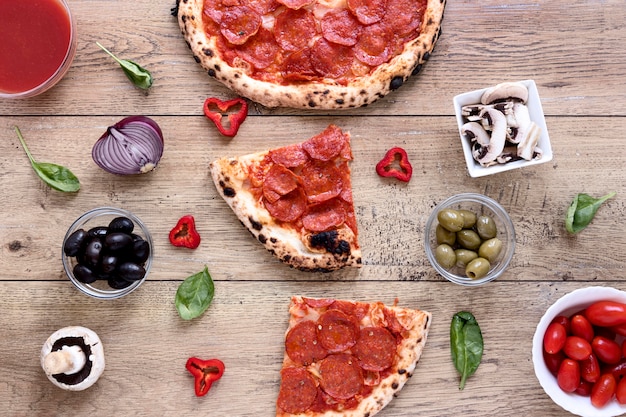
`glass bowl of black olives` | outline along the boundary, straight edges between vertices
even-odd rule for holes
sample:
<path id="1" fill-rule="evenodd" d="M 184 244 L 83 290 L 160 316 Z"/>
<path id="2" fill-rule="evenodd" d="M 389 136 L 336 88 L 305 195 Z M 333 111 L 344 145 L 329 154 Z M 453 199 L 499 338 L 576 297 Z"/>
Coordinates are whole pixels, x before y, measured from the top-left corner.
<path id="1" fill-rule="evenodd" d="M 140 219 L 126 210 L 110 207 L 103 207 L 90 210 L 78 218 L 69 228 L 64 238 L 62 252 L 62 261 L 67 276 L 78 289 L 89 296 L 102 299 L 115 299 L 128 294 L 139 287 L 145 280 L 151 266 L 153 255 L 153 245 L 151 235 Z"/>
<path id="2" fill-rule="evenodd" d="M 475 193 L 463 193 L 451 197 L 437 205 L 429 217 L 425 227 L 425 248 L 428 259 L 437 272 L 450 281 L 464 286 L 478 286 L 496 279 L 506 270 L 512 258 L 515 248 L 515 232 L 513 224 L 507 212 L 498 202 L 484 195 Z"/>

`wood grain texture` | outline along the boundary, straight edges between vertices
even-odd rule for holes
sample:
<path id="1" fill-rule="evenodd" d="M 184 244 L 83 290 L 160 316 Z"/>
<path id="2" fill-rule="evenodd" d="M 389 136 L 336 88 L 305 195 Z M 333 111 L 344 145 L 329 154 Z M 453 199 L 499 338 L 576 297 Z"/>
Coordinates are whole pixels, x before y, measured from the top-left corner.
<path id="1" fill-rule="evenodd" d="M 441 38 L 424 70 L 394 93 L 365 108 L 335 113 L 267 108 L 251 103 L 249 116 L 234 139 L 224 138 L 202 114 L 202 103 L 207 96 L 232 97 L 232 93 L 206 75 L 194 61 L 170 12 L 175 1 L 72 0 L 70 6 L 78 22 L 78 54 L 67 76 L 53 89 L 34 99 L 0 101 L 0 308 L 0 414 L 11 416 L 153 416 L 206 415 L 222 417 L 273 416 L 276 398 L 289 299 L 292 294 L 383 301 L 433 312 L 433 325 L 423 356 L 411 381 L 379 416 L 561 416 L 565 413 L 545 395 L 534 375 L 530 351 L 535 326 L 546 309 L 564 293 L 594 284 L 624 289 L 626 150 L 622 144 L 626 127 L 626 10 L 622 0 L 487 1 L 448 0 Z M 364 267 L 327 274 L 295 271 L 275 260 L 240 224 L 215 189 L 206 167 L 215 158 L 254 152 L 305 140 L 332 123 L 351 133 L 353 151 L 352 182 Z M 550 163 L 481 178 L 468 177 L 451 101 L 456 94 L 510 80 L 536 80 L 555 156 Z M 72 287 L 61 266 L 61 242 L 68 227 L 81 213 L 101 205 L 129 209 L 146 223 L 154 238 L 155 259 L 147 281 L 139 290 L 120 300 L 104 302 L 87 298 Z M 509 268 L 495 283 L 472 289 L 452 285 L 436 274 L 425 257 L 423 236 L 426 219 L 438 203 L 459 192 L 479 192 L 498 200 L 510 214 L 516 229 L 516 252 Z M 68 325 L 87 325 L 99 334 L 105 346 L 107 366 L 101 381 L 85 392 L 63 392 L 48 382 L 39 364 L 40 347 L 53 331 Z M 120 177 L 101 171 L 91 160 L 91 147 L 108 126 L 133 113 L 147 115 L 158 121 L 165 135 L 165 153 L 156 171 L 142 176 Z M 481 325 L 486 344 L 483 362 L 461 392 L 449 352 L 449 324 L 454 312 L 470 309 Z M 180 282 L 206 265 L 215 281 L 216 297 L 208 311 L 195 321 L 183 322 L 174 309 L 174 295 Z M 81 192 L 71 196 L 51 190 L 34 174 L 12 128 L 18 124 L 36 160 L 67 165 L 81 180 Z M 617 196 L 603 205 L 590 227 L 574 237 L 566 234 L 563 217 L 573 197 L 581 191 L 597 196 L 616 190 Z M 227 372 L 206 397 L 195 398 L 192 379 L 183 366 L 189 356 L 218 357 L 226 363 Z M 388 148 L 404 146 L 415 169 L 409 184 L 378 177 L 373 168 Z M 151 70 L 157 81 L 147 94 L 135 89 L 114 62 L 95 45 L 95 41 Z M 183 214 L 193 214 L 203 241 L 197 250 L 175 248 L 168 243 L 168 232 Z"/>

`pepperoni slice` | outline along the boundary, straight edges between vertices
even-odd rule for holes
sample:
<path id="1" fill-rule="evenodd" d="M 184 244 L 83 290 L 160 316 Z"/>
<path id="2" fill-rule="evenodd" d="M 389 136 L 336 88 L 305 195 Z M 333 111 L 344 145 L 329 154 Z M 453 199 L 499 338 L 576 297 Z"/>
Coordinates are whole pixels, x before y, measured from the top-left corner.
<path id="1" fill-rule="evenodd" d="M 261 16 L 268 14 L 276 10 L 280 5 L 276 0 L 249 0 L 249 6 L 254 10 Z"/>
<path id="2" fill-rule="evenodd" d="M 249 39 L 245 44 L 238 46 L 237 51 L 238 56 L 252 65 L 257 69 L 262 69 L 266 68 L 276 60 L 276 57 L 280 50 L 280 48 L 276 42 L 271 31 L 261 27 L 255 36 Z"/>
<path id="3" fill-rule="evenodd" d="M 207 16 L 215 22 L 219 24 L 222 20 L 224 9 L 225 8 L 221 0 L 205 0 L 203 7 L 203 15 Z"/>
<path id="4" fill-rule="evenodd" d="M 301 176 L 303 181 L 303 187 L 309 202 L 314 203 L 321 203 L 331 199 L 340 195 L 343 189 L 342 172 L 337 168 L 333 162 L 311 161 L 305 165 L 301 172 Z"/>
<path id="5" fill-rule="evenodd" d="M 288 8 L 293 9 L 299 9 L 305 6 L 311 5 L 316 1 L 314 0 L 278 0 L 278 2 L 284 5 Z"/>
<path id="6" fill-rule="evenodd" d="M 305 164 L 309 160 L 309 156 L 303 149 L 301 144 L 293 144 L 280 148 L 272 150 L 269 153 L 270 159 L 275 163 L 283 165 L 288 168 L 293 168 L 301 166 Z"/>
<path id="7" fill-rule="evenodd" d="M 279 394 L 277 400 L 277 406 L 286 413 L 291 414 L 299 414 L 307 411 L 317 398 L 318 393 L 318 389 L 314 379 L 305 368 L 297 367 L 290 367 L 281 370 L 281 384 Z"/>
<path id="8" fill-rule="evenodd" d="M 348 0 L 347 2 L 348 8 L 362 24 L 367 25 L 379 22 L 385 14 L 387 0 Z"/>
<path id="9" fill-rule="evenodd" d="M 341 129 L 335 125 L 329 125 L 324 131 L 306 141 L 302 145 L 303 149 L 314 159 L 322 161 L 329 161 L 338 156 L 344 157 L 346 145 L 349 151 L 349 136 L 341 131 Z"/>
<path id="10" fill-rule="evenodd" d="M 314 232 L 323 232 L 337 227 L 346 222 L 346 212 L 344 207 L 340 200 L 336 199 L 332 199 L 323 203 L 311 206 L 306 214 L 302 218 L 302 222 L 305 229 Z"/>
<path id="11" fill-rule="evenodd" d="M 309 48 L 306 48 L 292 53 L 287 56 L 284 61 L 282 70 L 284 78 L 287 80 L 300 81 L 313 79 L 318 76 L 312 65 L 311 58 L 311 52 Z"/>
<path id="12" fill-rule="evenodd" d="M 286 51 L 297 51 L 307 46 L 309 42 L 317 33 L 316 22 L 314 15 L 306 9 L 286 9 L 276 17 L 274 28 L 274 35 L 279 45 Z"/>
<path id="13" fill-rule="evenodd" d="M 323 390 L 333 398 L 341 400 L 346 400 L 351 398 L 362 391 L 364 382 L 362 370 L 357 363 L 357 359 L 348 354 L 337 354 L 329 356 L 321 361 L 319 370 L 320 374 L 320 385 Z"/>
<path id="14" fill-rule="evenodd" d="M 356 18 L 346 9 L 331 10 L 323 16 L 320 23 L 323 36 L 329 41 L 342 45 L 349 46 L 355 45 L 357 41 L 357 37 L 361 28 L 361 26 Z"/>
<path id="15" fill-rule="evenodd" d="M 318 341 L 316 326 L 315 322 L 310 320 L 306 320 L 295 325 L 288 333 L 285 340 L 285 347 L 287 355 L 295 362 L 301 365 L 307 366 L 326 357 L 328 353 Z"/>
<path id="16" fill-rule="evenodd" d="M 303 299 L 308 306 L 315 308 L 320 308 L 327 307 L 334 303 L 336 301 L 333 299 L 314 299 L 303 297 Z"/>
<path id="17" fill-rule="evenodd" d="M 370 307 L 368 303 L 364 303 L 358 302 L 357 303 L 344 300 L 337 300 L 333 303 L 332 308 L 339 310 L 350 316 L 355 317 L 358 322 L 365 317 L 368 312 Z"/>
<path id="18" fill-rule="evenodd" d="M 251 8 L 247 6 L 239 6 L 237 7 L 229 7 L 224 12 L 220 24 L 220 30 L 223 36 L 231 43 L 235 45 L 243 45 L 248 39 L 256 34 L 261 26 L 262 20 L 260 15 Z"/>
<path id="19" fill-rule="evenodd" d="M 359 360 L 362 368 L 369 371 L 382 371 L 392 366 L 394 362 L 396 354 L 396 339 L 388 330 L 382 327 L 368 327 L 361 329 L 359 338 L 354 348 L 354 353 Z"/>
<path id="20" fill-rule="evenodd" d="M 331 43 L 322 37 L 316 41 L 311 50 L 311 62 L 314 69 L 318 74 L 324 77 L 336 79 L 347 73 L 350 69 L 354 60 L 354 55 L 350 47 Z"/>
<path id="21" fill-rule="evenodd" d="M 394 46 L 394 34 L 387 26 L 380 24 L 375 24 L 364 27 L 359 36 L 357 43 L 353 48 L 354 54 L 358 60 L 368 65 L 377 66 L 389 60 Z"/>
<path id="22" fill-rule="evenodd" d="M 317 320 L 317 331 L 318 339 L 322 346 L 332 353 L 341 352 L 355 345 L 359 334 L 359 325 L 353 318 L 338 310 L 330 309 L 323 313 Z"/>
<path id="23" fill-rule="evenodd" d="M 397 36 L 402 37 L 407 35 L 421 27 L 422 20 L 426 6 L 426 2 L 422 0 L 418 1 L 414 0 L 387 0 L 387 5 L 385 14 L 383 21 Z"/>
<path id="24" fill-rule="evenodd" d="M 264 199 L 264 204 L 269 213 L 277 220 L 285 222 L 293 222 L 302 216 L 307 207 L 307 198 L 301 188 L 298 188 L 293 191 L 281 197 L 277 200 L 272 202 Z"/>
<path id="25" fill-rule="evenodd" d="M 266 174 L 263 184 L 263 194 L 266 199 L 273 203 L 281 197 L 295 190 L 299 185 L 299 177 L 284 166 L 279 164 L 274 164 Z M 275 198 L 277 194 L 279 198 Z"/>

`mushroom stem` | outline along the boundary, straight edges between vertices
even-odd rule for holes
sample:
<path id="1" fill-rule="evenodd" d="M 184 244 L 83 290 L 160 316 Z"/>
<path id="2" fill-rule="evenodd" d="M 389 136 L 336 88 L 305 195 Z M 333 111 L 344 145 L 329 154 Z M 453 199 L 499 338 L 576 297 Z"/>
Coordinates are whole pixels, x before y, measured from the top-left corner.
<path id="1" fill-rule="evenodd" d="M 61 350 L 50 352 L 44 359 L 43 365 L 45 372 L 46 372 L 52 375 L 64 373 L 62 374 L 70 375 L 79 372 L 85 366 L 87 358 L 80 346 L 63 346 Z"/>

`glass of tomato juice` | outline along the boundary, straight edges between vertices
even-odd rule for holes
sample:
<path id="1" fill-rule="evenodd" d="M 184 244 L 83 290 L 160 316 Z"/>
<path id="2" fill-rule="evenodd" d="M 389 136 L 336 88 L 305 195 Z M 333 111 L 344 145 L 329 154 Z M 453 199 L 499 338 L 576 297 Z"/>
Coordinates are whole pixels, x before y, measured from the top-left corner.
<path id="1" fill-rule="evenodd" d="M 69 7 L 65 0 L 0 0 L 0 98 L 25 98 L 37 95 L 51 88 L 65 75 L 73 60 L 76 50 L 76 42 L 75 23 L 71 15 Z"/>

